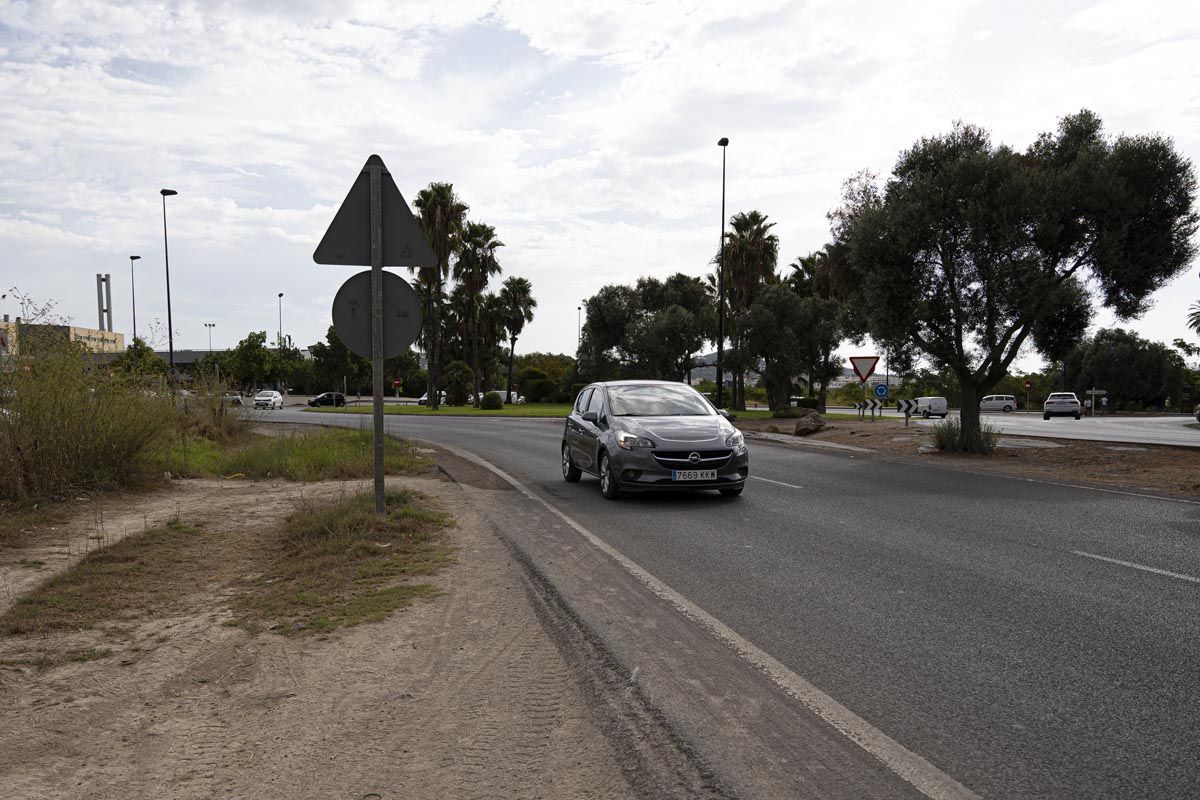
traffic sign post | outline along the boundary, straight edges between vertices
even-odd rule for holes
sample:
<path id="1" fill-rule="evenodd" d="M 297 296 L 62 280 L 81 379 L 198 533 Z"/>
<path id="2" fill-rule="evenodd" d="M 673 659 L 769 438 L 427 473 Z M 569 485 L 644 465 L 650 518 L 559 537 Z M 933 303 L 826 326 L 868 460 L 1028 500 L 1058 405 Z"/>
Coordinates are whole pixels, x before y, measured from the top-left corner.
<path id="1" fill-rule="evenodd" d="M 1030 394 L 1032 386 L 1032 382 L 1030 380 L 1026 380 L 1024 385 L 1026 392 L 1026 404 L 1025 408 L 1027 412 L 1030 410 Z"/>
<path id="2" fill-rule="evenodd" d="M 385 514 L 384 483 L 383 411 L 385 332 L 384 308 L 385 266 L 433 267 L 437 264 L 434 254 L 381 158 L 373 154 L 367 160 L 313 255 L 314 262 L 321 264 L 370 266 L 370 356 L 372 363 L 373 409 L 373 458 L 376 513 Z M 335 299 L 335 315 L 339 307 Z M 419 328 L 419 303 L 417 316 Z"/>
<path id="3" fill-rule="evenodd" d="M 1089 399 L 1093 399 L 1098 396 L 1102 397 L 1107 394 L 1106 390 L 1092 388 L 1086 391 L 1085 393 L 1090 396 Z M 1096 403 L 1092 402 L 1088 405 L 1091 410 L 1091 416 L 1095 416 L 1095 409 Z"/>
<path id="4" fill-rule="evenodd" d="M 904 414 L 905 420 L 905 426 L 908 427 L 911 416 L 916 410 L 917 406 L 917 402 L 914 398 L 910 400 L 901 400 L 897 401 L 897 407 L 900 412 Z"/>

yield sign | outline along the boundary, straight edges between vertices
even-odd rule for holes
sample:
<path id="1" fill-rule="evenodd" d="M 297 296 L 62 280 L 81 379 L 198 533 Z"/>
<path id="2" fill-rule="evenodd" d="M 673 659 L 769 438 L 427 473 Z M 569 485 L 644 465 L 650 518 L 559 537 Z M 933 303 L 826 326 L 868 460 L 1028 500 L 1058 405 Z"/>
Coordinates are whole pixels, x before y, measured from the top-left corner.
<path id="1" fill-rule="evenodd" d="M 376 165 L 382 167 L 380 186 L 382 213 L 382 266 L 436 267 L 436 258 L 394 180 L 378 155 L 371 155 L 358 176 L 313 255 L 314 262 L 321 264 L 371 266 L 371 199 L 369 167 Z"/>
<path id="2" fill-rule="evenodd" d="M 878 356 L 859 356 L 850 358 L 851 365 L 854 371 L 858 376 L 861 382 L 865 383 L 873 373 L 879 358 Z"/>

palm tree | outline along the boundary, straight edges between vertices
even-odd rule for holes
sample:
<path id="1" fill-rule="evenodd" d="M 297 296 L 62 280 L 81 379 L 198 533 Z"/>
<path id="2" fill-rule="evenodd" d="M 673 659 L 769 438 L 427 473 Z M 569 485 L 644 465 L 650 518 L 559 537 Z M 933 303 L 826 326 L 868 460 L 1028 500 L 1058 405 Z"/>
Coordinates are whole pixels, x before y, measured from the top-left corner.
<path id="1" fill-rule="evenodd" d="M 775 271 L 778 263 L 778 237 L 769 231 L 776 224 L 768 221 L 767 216 L 755 210 L 734 215 L 730 220 L 732 230 L 726 232 L 724 262 L 730 338 L 733 342 L 735 379 L 734 384 L 734 408 L 744 411 L 745 397 L 744 376 L 745 366 L 742 350 L 742 318 L 752 304 L 758 288 L 765 284 L 780 281 Z"/>
<path id="2" fill-rule="evenodd" d="M 509 335 L 510 343 L 509 365 L 506 394 L 506 402 L 511 402 L 513 394 L 515 343 L 522 331 L 525 324 L 532 321 L 533 311 L 537 306 L 537 302 L 533 297 L 529 280 L 513 275 L 505 281 L 501 289 L 500 296 L 505 314 L 505 324 Z"/>
<path id="3" fill-rule="evenodd" d="M 1200 301 L 1190 306 L 1186 324 L 1194 331 L 1200 335 Z"/>
<path id="4" fill-rule="evenodd" d="M 479 355 L 479 311 L 481 299 L 491 276 L 499 273 L 501 268 L 496 257 L 496 250 L 505 245 L 496 238 L 494 228 L 484 223 L 467 222 L 462 229 L 459 237 L 457 257 L 454 267 L 454 276 L 463 288 L 467 302 L 468 327 L 470 339 L 470 365 L 475 374 L 474 383 L 475 405 L 479 406 L 482 380 Z"/>
<path id="5" fill-rule="evenodd" d="M 450 259 L 469 207 L 458 198 L 451 183 L 431 182 L 427 188 L 418 192 L 414 200 L 418 221 L 435 255 L 437 262 L 433 270 L 422 270 L 418 283 L 426 284 L 422 293 L 427 304 L 424 322 L 424 338 L 428 372 L 428 397 L 431 408 L 437 409 L 439 401 L 441 305 L 444 295 L 444 285 L 450 270 Z"/>

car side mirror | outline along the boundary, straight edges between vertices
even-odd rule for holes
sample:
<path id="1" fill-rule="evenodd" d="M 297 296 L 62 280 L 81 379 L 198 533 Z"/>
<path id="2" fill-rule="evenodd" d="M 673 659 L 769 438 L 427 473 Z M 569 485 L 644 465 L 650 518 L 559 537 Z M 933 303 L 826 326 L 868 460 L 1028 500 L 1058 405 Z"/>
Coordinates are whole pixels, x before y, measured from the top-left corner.
<path id="1" fill-rule="evenodd" d="M 718 414 L 726 419 L 729 419 L 729 415 L 727 411 L 723 409 L 718 409 Z"/>
<path id="2" fill-rule="evenodd" d="M 598 422 L 598 416 L 597 412 L 589 410 L 590 411 L 585 411 L 582 415 L 583 420 L 594 424 Z"/>

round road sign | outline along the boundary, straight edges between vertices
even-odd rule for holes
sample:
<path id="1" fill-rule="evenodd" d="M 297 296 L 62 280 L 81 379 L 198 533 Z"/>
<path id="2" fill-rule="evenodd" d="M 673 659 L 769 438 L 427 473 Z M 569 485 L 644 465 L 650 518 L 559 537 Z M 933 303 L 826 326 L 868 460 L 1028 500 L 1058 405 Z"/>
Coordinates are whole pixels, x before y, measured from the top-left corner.
<path id="1" fill-rule="evenodd" d="M 874 393 L 877 398 L 886 398 L 889 392 L 887 384 L 877 384 L 874 388 Z"/>
<path id="2" fill-rule="evenodd" d="M 363 271 L 349 278 L 336 293 L 332 310 L 333 322 L 338 336 L 351 351 L 365 358 L 371 359 L 371 271 Z M 407 281 L 395 274 L 384 271 L 383 276 L 383 358 L 390 358 L 403 352 L 417 337 L 421 323 L 420 301 L 415 291 Z"/>

